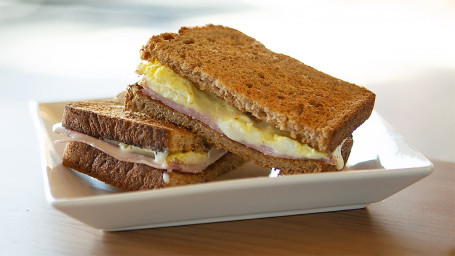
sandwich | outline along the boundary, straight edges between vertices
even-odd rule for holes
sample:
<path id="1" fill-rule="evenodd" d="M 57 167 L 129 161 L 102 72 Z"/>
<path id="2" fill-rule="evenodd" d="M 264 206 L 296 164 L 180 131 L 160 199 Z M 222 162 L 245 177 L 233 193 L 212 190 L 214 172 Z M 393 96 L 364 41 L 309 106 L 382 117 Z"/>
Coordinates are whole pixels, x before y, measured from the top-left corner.
<path id="1" fill-rule="evenodd" d="M 243 162 L 242 158 L 225 150 L 216 148 L 205 139 L 181 127 L 136 113 L 125 111 L 122 101 L 114 100 L 95 100 L 71 102 L 65 106 L 62 122 L 53 126 L 54 132 L 67 137 L 56 142 L 66 143 L 62 161 L 63 165 L 90 176 L 125 191 L 132 191 L 153 189 L 211 181 L 220 175 L 234 169 Z"/>
<path id="2" fill-rule="evenodd" d="M 125 107 L 129 111 L 142 113 L 186 128 L 221 148 L 248 159 L 263 167 L 279 169 L 281 174 L 290 174 L 341 170 L 348 159 L 353 142 L 352 132 L 370 116 L 374 105 L 375 97 L 374 93 L 360 86 L 340 80 L 317 70 L 289 56 L 273 52 L 256 40 L 232 28 L 214 25 L 208 25 L 201 27 L 183 27 L 177 33 L 165 33 L 151 37 L 141 50 L 141 61 L 136 69 L 141 80 L 127 88 Z"/>

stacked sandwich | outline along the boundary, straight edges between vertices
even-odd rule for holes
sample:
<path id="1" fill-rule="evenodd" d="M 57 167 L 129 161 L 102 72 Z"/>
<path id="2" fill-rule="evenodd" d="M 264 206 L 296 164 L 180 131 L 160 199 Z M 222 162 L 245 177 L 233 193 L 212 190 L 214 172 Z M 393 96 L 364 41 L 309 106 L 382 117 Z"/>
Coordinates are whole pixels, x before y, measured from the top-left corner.
<path id="1" fill-rule="evenodd" d="M 279 169 L 281 174 L 291 174 L 341 170 L 345 165 L 353 143 L 352 132 L 368 118 L 374 106 L 375 95 L 366 89 L 330 76 L 314 69 L 288 56 L 270 51 L 257 41 L 236 30 L 221 26 L 208 25 L 203 27 L 181 28 L 178 34 L 169 33 L 153 36 L 141 50 L 141 60 L 136 71 L 142 78 L 135 84 L 128 86 L 124 106 L 116 105 L 117 111 L 103 110 L 104 116 L 111 116 L 116 120 L 125 119 L 111 124 L 85 108 L 92 103 L 83 104 L 79 111 L 87 111 L 90 121 L 85 120 L 78 111 L 71 117 L 64 117 L 63 124 L 65 128 L 102 139 L 107 143 L 122 148 L 131 148 L 136 154 L 144 149 L 161 150 L 169 159 L 175 151 L 179 156 L 189 152 L 205 154 L 202 167 L 190 174 L 182 169 L 177 169 L 173 163 L 166 163 L 164 169 L 157 168 L 154 174 L 142 169 L 144 162 L 131 163 L 126 159 L 110 155 L 102 149 L 98 154 L 104 154 L 102 163 L 94 164 L 95 160 L 82 153 L 77 156 L 68 144 L 63 164 L 114 185 L 123 184 L 122 189 L 138 176 L 143 184 L 157 183 L 161 185 L 136 185 L 133 189 L 147 189 L 174 184 L 172 175 L 179 174 L 178 185 L 190 180 L 183 177 L 200 175 L 196 182 L 212 179 L 227 170 L 231 170 L 241 163 L 240 158 L 249 159 L 263 167 Z M 83 142 L 77 146 L 88 150 L 94 146 Z M 145 126 L 158 127 L 168 127 L 165 133 Z M 116 135 L 95 131 L 99 127 Z M 159 153 L 153 153 L 155 161 L 162 158 Z M 78 109 L 76 102 L 66 109 Z M 101 175 L 107 175 L 109 179 L 103 179 Z"/>
<path id="2" fill-rule="evenodd" d="M 243 162 L 242 158 L 225 150 L 216 148 L 205 139 L 179 126 L 125 110 L 122 101 L 117 98 L 112 100 L 98 100 L 71 102 L 65 106 L 62 122 L 53 126 L 54 132 L 64 135 L 68 138 L 57 142 L 67 142 L 63 156 L 63 165 L 102 181 L 125 191 L 131 191 L 153 189 L 209 181 L 226 172 L 234 169 Z"/>

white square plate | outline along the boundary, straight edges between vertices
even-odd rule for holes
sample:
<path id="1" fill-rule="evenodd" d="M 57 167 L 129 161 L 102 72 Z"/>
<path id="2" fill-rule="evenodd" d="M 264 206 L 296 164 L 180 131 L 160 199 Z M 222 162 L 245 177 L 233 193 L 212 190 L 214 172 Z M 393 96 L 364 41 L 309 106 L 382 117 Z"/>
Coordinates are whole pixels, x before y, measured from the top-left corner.
<path id="1" fill-rule="evenodd" d="M 41 146 L 42 166 L 44 171 L 46 196 L 49 203 L 57 209 L 92 227 L 109 231 L 147 228 L 279 216 L 361 208 L 384 199 L 412 184 L 430 174 L 433 168 L 432 163 L 410 145 L 397 133 L 374 111 L 371 117 L 354 132 L 354 145 L 346 168 L 339 172 L 294 175 L 282 177 L 269 177 L 270 171 L 256 166 L 250 162 L 245 164 L 236 170 L 221 177 L 217 181 L 201 184 L 137 192 L 121 192 L 93 178 L 80 174 L 61 165 L 61 158 L 64 146 L 60 144 L 54 145 L 53 141 L 61 136 L 52 133 L 51 128 L 54 123 L 61 121 L 64 106 L 66 102 L 44 103 L 31 102 L 30 107 L 36 126 Z"/>

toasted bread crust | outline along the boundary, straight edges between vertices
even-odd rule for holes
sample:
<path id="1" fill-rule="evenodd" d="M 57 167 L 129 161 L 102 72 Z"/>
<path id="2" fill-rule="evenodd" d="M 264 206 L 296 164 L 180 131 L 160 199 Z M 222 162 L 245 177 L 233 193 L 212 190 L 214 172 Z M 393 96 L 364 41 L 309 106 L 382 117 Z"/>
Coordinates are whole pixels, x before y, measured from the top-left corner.
<path id="1" fill-rule="evenodd" d="M 232 170 L 242 164 L 243 160 L 241 157 L 228 153 L 201 173 L 193 174 L 188 173 L 172 172 L 153 168 L 143 164 L 136 164 L 118 160 L 103 152 L 84 143 L 76 142 L 69 142 L 65 148 L 63 159 L 63 165 L 67 167 L 88 175 L 120 189 L 126 191 L 132 191 L 145 190 L 169 187 L 181 185 L 201 183 L 212 180 L 224 173 Z M 165 183 L 162 174 L 166 172 L 169 176 L 169 183 Z"/>
<path id="2" fill-rule="evenodd" d="M 230 139 L 224 135 L 210 128 L 201 122 L 174 110 L 165 105 L 150 98 L 142 93 L 142 87 L 138 85 L 132 85 L 127 88 L 125 104 L 125 108 L 131 111 L 144 113 L 153 117 L 167 121 L 184 127 L 192 131 L 198 135 L 206 138 L 217 147 L 225 149 L 246 159 L 250 159 L 260 166 L 268 168 L 276 167 L 282 170 L 281 174 L 287 174 L 306 173 L 330 171 L 336 171 L 336 167 L 323 161 L 311 160 L 296 160 L 279 158 L 262 154 L 261 152 L 243 145 Z M 350 136 L 343 145 L 342 150 L 343 159 L 347 162 L 353 142 Z"/>
<path id="3" fill-rule="evenodd" d="M 374 105 L 375 95 L 365 88 L 343 81 L 321 72 L 288 56 L 270 51 L 259 42 L 234 29 L 221 26 L 208 25 L 203 27 L 181 28 L 178 34 L 166 33 L 152 37 L 141 51 L 141 59 L 149 61 L 157 60 L 162 64 L 172 68 L 176 73 L 192 82 L 195 86 L 213 93 L 231 105 L 260 119 L 269 123 L 282 130 L 290 132 L 291 137 L 323 152 L 331 152 L 362 123 L 369 117 Z"/>
<path id="4" fill-rule="evenodd" d="M 62 123 L 64 127 L 93 137 L 113 140 L 144 148 L 148 148 L 159 151 L 178 152 L 194 151 L 199 152 L 207 152 L 210 146 L 204 138 L 197 136 L 193 133 L 169 123 L 153 119 L 149 117 L 136 113 L 132 113 L 124 110 L 123 104 L 114 100 L 91 100 L 85 101 L 70 102 L 65 107 Z"/>

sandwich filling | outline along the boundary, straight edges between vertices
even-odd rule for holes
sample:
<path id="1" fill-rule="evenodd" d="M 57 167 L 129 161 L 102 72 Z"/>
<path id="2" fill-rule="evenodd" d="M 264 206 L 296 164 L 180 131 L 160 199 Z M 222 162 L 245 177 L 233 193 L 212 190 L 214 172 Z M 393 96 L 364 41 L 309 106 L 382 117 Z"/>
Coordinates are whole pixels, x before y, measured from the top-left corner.
<path id="1" fill-rule="evenodd" d="M 142 77 L 139 83 L 143 88 L 143 93 L 156 100 L 180 112 L 200 121 L 215 130 L 223 134 L 232 140 L 257 150 L 263 154 L 281 158 L 292 159 L 308 159 L 325 161 L 334 165 L 338 169 L 344 168 L 344 162 L 341 153 L 341 149 L 344 142 L 337 147 L 335 151 L 330 154 L 319 151 L 290 137 L 288 132 L 282 131 L 263 121 L 257 119 L 250 115 L 244 113 L 220 99 L 212 93 L 198 89 L 188 80 L 181 77 L 170 68 L 160 64 L 157 60 L 153 63 L 143 61 L 138 66 L 137 71 Z"/>
<path id="2" fill-rule="evenodd" d="M 53 126 L 54 133 L 65 135 L 69 139 L 58 140 L 54 143 L 61 143 L 75 141 L 85 143 L 104 152 L 105 153 L 119 160 L 134 163 L 144 164 L 157 169 L 170 170 L 174 170 L 186 173 L 199 173 L 215 162 L 228 152 L 214 147 L 207 152 L 161 152 L 146 148 L 143 148 L 115 141 L 104 139 L 100 139 L 62 127 L 61 123 L 58 123 Z"/>

